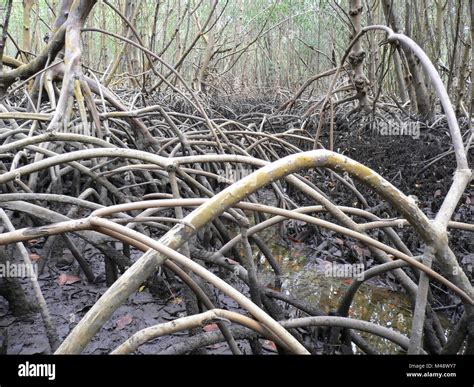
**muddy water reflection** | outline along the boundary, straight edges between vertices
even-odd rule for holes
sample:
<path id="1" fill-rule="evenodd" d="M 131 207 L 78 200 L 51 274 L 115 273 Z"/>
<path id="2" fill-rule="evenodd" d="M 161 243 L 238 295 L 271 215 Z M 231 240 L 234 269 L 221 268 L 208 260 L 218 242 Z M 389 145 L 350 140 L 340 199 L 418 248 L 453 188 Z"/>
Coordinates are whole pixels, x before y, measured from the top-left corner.
<path id="1" fill-rule="evenodd" d="M 312 252 L 308 247 L 302 244 L 296 244 L 290 249 L 274 244 L 269 244 L 275 257 L 278 261 L 281 267 L 283 275 L 281 277 L 282 291 L 301 301 L 317 306 L 325 312 L 337 309 L 339 302 L 352 282 L 352 278 L 340 278 L 328 277 L 325 272 L 325 264 L 320 258 L 316 261 L 308 258 Z M 353 301 L 350 311 L 350 317 L 375 323 L 395 330 L 405 335 L 409 335 L 411 323 L 411 316 L 410 303 L 407 297 L 402 293 L 392 291 L 369 282 L 362 285 L 359 289 Z M 362 333 L 362 335 L 374 349 L 381 353 L 399 353 L 400 348 L 388 341 L 372 335 Z M 264 263 L 261 267 L 261 275 L 263 280 L 270 285 L 272 274 L 268 267 Z"/>

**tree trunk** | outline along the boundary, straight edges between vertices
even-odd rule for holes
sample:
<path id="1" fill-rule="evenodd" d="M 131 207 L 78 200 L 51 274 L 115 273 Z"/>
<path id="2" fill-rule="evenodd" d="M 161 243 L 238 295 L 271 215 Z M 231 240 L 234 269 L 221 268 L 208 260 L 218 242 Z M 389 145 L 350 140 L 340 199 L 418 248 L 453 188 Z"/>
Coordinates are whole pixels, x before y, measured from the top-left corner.
<path id="1" fill-rule="evenodd" d="M 424 74 L 422 68 L 410 49 L 402 45 L 402 49 L 406 58 L 409 70 L 411 74 L 411 81 L 413 85 L 416 97 L 417 110 L 421 119 L 429 123 L 433 122 L 435 118 L 435 111 L 431 101 L 431 97 L 428 89 L 424 81 Z M 391 0 L 383 0 L 384 11 L 389 25 L 390 25 L 395 32 L 401 32 L 400 26 L 396 12 L 397 11 L 393 8 L 394 2 Z M 409 24 L 409 15 L 407 18 L 407 27 Z"/>
<path id="2" fill-rule="evenodd" d="M 348 58 L 353 70 L 353 81 L 359 103 L 359 109 L 366 111 L 369 107 L 368 95 L 367 97 L 369 81 L 364 73 L 363 64 L 366 54 L 362 47 L 360 38 L 353 46 Z M 361 31 L 361 14 L 363 9 L 361 0 L 350 0 L 350 8 L 349 15 L 350 15 L 354 30 L 354 34 L 351 39 Z"/>

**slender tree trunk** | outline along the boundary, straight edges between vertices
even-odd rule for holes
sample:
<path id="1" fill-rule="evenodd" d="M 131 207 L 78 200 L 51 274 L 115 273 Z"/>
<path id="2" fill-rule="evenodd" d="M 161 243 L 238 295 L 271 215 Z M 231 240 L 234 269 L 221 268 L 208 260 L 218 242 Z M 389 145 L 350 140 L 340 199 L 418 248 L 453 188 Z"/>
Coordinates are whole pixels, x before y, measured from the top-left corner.
<path id="1" fill-rule="evenodd" d="M 399 95 L 399 97 L 402 103 L 406 102 L 409 98 L 407 91 L 407 86 L 403 74 L 402 62 L 401 62 L 399 46 L 397 46 L 393 53 L 394 66 Z"/>
<path id="2" fill-rule="evenodd" d="M 12 6 L 12 0 L 9 0 L 6 6 L 2 6 L 0 9 L 1 10 L 0 15 L 0 98 L 4 96 L 8 85 L 3 82 L 3 56 L 5 48 L 8 28 L 9 22 Z"/>
<path id="3" fill-rule="evenodd" d="M 469 54 L 471 51 L 472 42 L 466 41 L 463 48 L 461 62 L 458 67 L 457 82 L 457 86 L 454 94 L 455 100 L 455 110 L 457 115 L 462 115 L 463 111 L 461 106 L 465 96 L 466 96 L 466 79 L 469 75 L 468 72 Z"/>
<path id="4" fill-rule="evenodd" d="M 461 12 L 463 5 L 463 0 L 458 0 L 456 12 L 455 27 L 455 34 L 453 43 L 452 47 L 451 62 L 449 68 L 450 68 L 449 73 L 447 85 L 447 90 L 449 94 L 453 83 L 453 79 L 458 63 L 457 59 L 458 55 L 458 46 L 461 24 Z"/>
<path id="5" fill-rule="evenodd" d="M 417 110 L 420 118 L 428 122 L 433 122 L 435 117 L 435 111 L 432 105 L 430 94 L 428 89 L 424 81 L 424 74 L 422 68 L 410 49 L 402 45 L 401 46 L 406 58 L 409 70 L 411 74 L 411 79 L 416 97 Z M 400 26 L 394 6 L 394 2 L 391 0 L 383 0 L 384 10 L 388 23 L 395 32 L 401 32 Z M 411 23 L 409 14 L 406 19 L 406 24 L 408 30 Z"/>
<path id="6" fill-rule="evenodd" d="M 473 127 L 474 127 L 472 122 L 474 110 L 474 84 L 473 86 L 474 80 L 474 53 L 473 55 L 471 51 L 471 85 L 470 83 L 471 91 L 471 97 L 470 112 L 470 116 L 471 132 Z M 474 45 L 474 0 L 470 0 L 470 5 L 471 27 L 471 49 Z"/>
<path id="7" fill-rule="evenodd" d="M 30 18 L 30 14 L 33 3 L 32 0 L 23 0 L 23 31 L 22 40 L 23 50 L 31 52 L 31 39 Z M 23 56 L 26 63 L 27 61 L 27 55 L 25 53 Z"/>
<path id="8" fill-rule="evenodd" d="M 363 66 L 363 62 L 366 56 L 366 52 L 364 51 L 361 42 L 360 38 L 353 46 L 348 58 L 353 70 L 353 81 L 356 91 L 360 109 L 365 110 L 369 108 L 369 101 L 367 97 L 369 81 L 364 73 Z M 354 30 L 354 34 L 351 39 L 361 31 L 361 14 L 363 9 L 361 0 L 350 0 L 350 8 L 349 15 L 350 15 Z"/>

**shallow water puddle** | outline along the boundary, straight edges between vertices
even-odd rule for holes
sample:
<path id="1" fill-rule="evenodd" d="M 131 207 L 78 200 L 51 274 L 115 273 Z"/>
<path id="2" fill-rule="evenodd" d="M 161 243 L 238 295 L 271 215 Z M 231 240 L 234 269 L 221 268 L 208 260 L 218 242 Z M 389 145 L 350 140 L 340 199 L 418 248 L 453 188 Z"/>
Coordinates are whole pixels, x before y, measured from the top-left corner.
<path id="1" fill-rule="evenodd" d="M 257 264 L 261 283 L 271 288 L 276 288 L 296 299 L 317 307 L 327 313 L 337 310 L 340 301 L 352 282 L 353 278 L 335 277 L 326 275 L 326 268 L 328 263 L 337 262 L 340 257 L 334 257 L 328 252 L 321 251 L 323 259 L 315 257 L 315 249 L 305 243 L 298 243 L 284 244 L 278 232 L 278 227 L 271 227 L 258 233 L 259 237 L 264 241 L 278 263 L 282 272 L 281 276 L 277 278 L 265 258 L 258 249 L 254 249 L 254 259 Z M 348 317 L 371 322 L 394 330 L 408 337 L 410 333 L 412 318 L 411 304 L 407 295 L 378 285 L 383 282 L 379 276 L 360 286 L 352 302 Z M 402 349 L 388 340 L 362 332 L 358 332 L 378 353 L 391 354 L 403 353 Z M 451 325 L 444 314 L 437 313 L 442 325 L 445 329 L 445 335 L 449 336 L 450 331 L 445 328 Z"/>
<path id="2" fill-rule="evenodd" d="M 348 315 L 353 318 L 372 322 L 395 330 L 405 335 L 409 334 L 411 322 L 410 302 L 404 294 L 397 293 L 387 289 L 368 284 L 363 284 L 356 293 Z M 287 272 L 282 278 L 282 291 L 286 292 L 299 300 L 315 305 L 327 313 L 336 310 L 341 299 L 351 283 L 352 279 L 327 277 L 320 268 L 307 267 L 299 272 Z M 399 348 L 388 341 L 369 334 L 362 333 L 362 335 L 376 351 L 383 353 L 397 353 Z"/>
<path id="3" fill-rule="evenodd" d="M 311 249 L 303 244 L 294 244 L 290 249 L 274 243 L 268 245 L 280 265 L 282 272 L 280 279 L 282 292 L 290 294 L 297 299 L 318 307 L 328 313 L 336 310 L 341 299 L 352 282 L 352 278 L 338 278 L 327 276 L 325 270 L 325 262 L 319 259 L 319 263 L 309 262 L 308 256 L 312 253 Z M 350 317 L 375 323 L 395 330 L 405 335 L 409 335 L 411 324 L 411 312 L 409 299 L 405 294 L 396 292 L 374 285 L 369 282 L 361 285 L 354 298 L 350 310 Z M 399 353 L 400 348 L 387 340 L 368 334 L 360 333 L 375 350 L 381 353 Z M 275 278 L 271 270 L 263 260 L 261 256 L 256 256 L 262 264 L 260 273 L 262 281 L 270 285 L 274 282 Z"/>

